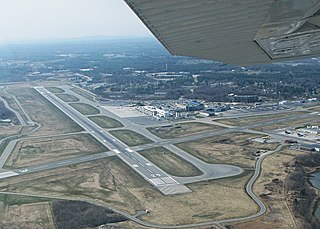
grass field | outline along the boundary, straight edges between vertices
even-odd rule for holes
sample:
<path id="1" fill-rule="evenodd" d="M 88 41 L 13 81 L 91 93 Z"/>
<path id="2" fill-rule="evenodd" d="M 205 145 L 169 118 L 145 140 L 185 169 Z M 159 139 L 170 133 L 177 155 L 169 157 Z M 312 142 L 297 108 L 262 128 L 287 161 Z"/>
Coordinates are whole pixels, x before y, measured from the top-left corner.
<path id="1" fill-rule="evenodd" d="M 50 92 L 55 94 L 58 93 L 62 93 L 66 92 L 62 89 L 58 87 L 46 87 L 46 89 Z"/>
<path id="2" fill-rule="evenodd" d="M 21 131 L 22 127 L 20 126 L 1 126 L 0 124 L 0 129 L 1 131 L 0 136 L 0 140 L 6 137 L 14 135 L 21 133 Z"/>
<path id="3" fill-rule="evenodd" d="M 154 142 L 153 141 L 140 134 L 130 130 L 114 130 L 109 132 L 111 134 L 124 143 L 129 146 L 135 146 L 142 145 L 150 143 Z"/>
<path id="4" fill-rule="evenodd" d="M 76 88 L 72 88 L 71 90 L 85 98 L 91 101 L 95 101 L 96 99 L 97 98 L 93 96 L 83 90 Z"/>
<path id="5" fill-rule="evenodd" d="M 105 116 L 92 116 L 88 118 L 98 125 L 102 128 L 119 128 L 124 126 L 118 121 L 112 118 Z"/>
<path id="6" fill-rule="evenodd" d="M 0 203 L 1 201 L 4 205 L 4 207 L 9 206 L 20 205 L 36 203 L 45 202 L 49 201 L 49 199 L 44 198 L 32 197 L 24 196 L 12 195 L 4 194 L 0 194 Z"/>
<path id="7" fill-rule="evenodd" d="M 5 164 L 5 168 L 18 168 L 46 163 L 71 158 L 73 157 L 87 155 L 108 151 L 103 145 L 95 140 L 91 135 L 87 134 L 78 134 L 76 135 L 72 135 L 56 137 L 52 137 L 24 140 L 19 141 L 8 159 Z"/>
<path id="8" fill-rule="evenodd" d="M 277 145 L 276 143 L 270 144 L 253 142 L 248 139 L 253 138 L 262 137 L 261 135 L 249 134 L 245 133 L 235 132 L 236 133 L 231 133 L 213 137 L 200 139 L 194 141 L 181 143 L 177 144 L 178 147 L 193 155 L 206 162 L 211 163 L 224 163 L 231 164 L 239 166 L 245 168 L 254 168 L 255 162 L 252 153 L 256 152 L 260 150 L 272 150 L 276 149 Z"/>
<path id="9" fill-rule="evenodd" d="M 314 106 L 316 107 L 312 107 L 310 110 L 310 111 L 315 112 L 320 112 L 320 106 Z"/>
<path id="10" fill-rule="evenodd" d="M 158 147 L 160 148 L 156 148 L 140 151 L 139 152 L 139 153 L 153 163 L 158 166 L 169 174 L 175 176 L 186 177 L 203 175 L 201 174 L 203 173 L 191 164 L 163 147 Z"/>
<path id="11" fill-rule="evenodd" d="M 65 102 L 78 102 L 79 100 L 80 99 L 72 95 L 66 94 L 57 94 L 57 98 L 58 97 Z"/>
<path id="12" fill-rule="evenodd" d="M 303 127 L 309 125 L 320 125 L 320 116 L 316 115 L 315 115 L 308 117 L 290 121 L 289 122 L 285 122 L 277 123 L 269 125 L 256 128 L 253 129 L 265 131 L 266 130 L 272 130 L 286 128 L 290 128 L 288 127 L 294 128 Z"/>
<path id="13" fill-rule="evenodd" d="M 156 127 L 148 128 L 149 131 L 153 134 L 161 138 L 166 139 L 170 139 L 179 137 L 196 133 L 202 132 L 204 131 L 217 130 L 221 129 L 221 127 L 213 125 L 197 122 L 188 122 L 184 123 L 181 123 L 170 126 L 160 127 Z"/>
<path id="14" fill-rule="evenodd" d="M 150 213 L 142 218 L 149 222 L 159 224 L 181 224 L 201 222 L 209 220 L 246 216 L 257 212 L 257 207 L 253 201 L 249 198 L 245 192 L 244 187 L 252 173 L 239 177 L 198 183 L 187 186 L 194 192 L 180 195 L 164 196 L 117 157 L 108 158 L 108 159 L 85 163 L 70 167 L 66 167 L 25 176 L 14 177 L 0 181 L 0 190 L 9 190 L 13 192 L 19 192 L 58 196 L 66 196 L 99 202 L 103 202 L 113 207 L 127 212 L 134 215 L 137 210 L 149 209 Z"/>
<path id="15" fill-rule="evenodd" d="M 2 98 L 4 98 L 8 103 L 10 107 L 19 113 L 24 121 L 27 121 L 27 118 L 18 105 L 14 99 L 10 96 L 2 96 Z"/>
<path id="16" fill-rule="evenodd" d="M 82 131 L 83 129 L 66 115 L 47 100 L 43 97 L 36 91 L 32 88 L 25 87 L 21 87 L 18 89 L 11 88 L 6 91 L 15 95 L 25 110 L 29 115 L 32 120 L 40 124 L 41 128 L 32 134 L 35 135 L 40 136 L 54 134 L 66 133 Z"/>
<path id="17" fill-rule="evenodd" d="M 268 197 L 259 197 L 266 203 L 269 208 L 268 212 L 262 217 L 260 217 L 256 220 L 243 223 L 239 223 L 233 226 L 237 229 L 256 229 L 258 224 L 262 228 L 297 228 L 295 222 L 286 204 L 286 192 L 283 183 L 284 183 L 288 173 L 285 164 L 289 163 L 293 160 L 295 156 L 303 154 L 303 152 L 286 149 L 282 151 L 269 156 L 263 161 L 262 166 L 262 170 L 261 174 L 255 184 L 253 190 L 258 195 L 268 194 Z"/>
<path id="18" fill-rule="evenodd" d="M 284 112 L 286 113 L 281 113 L 265 115 L 259 115 L 247 117 L 234 118 L 228 119 L 218 119 L 213 121 L 215 121 L 224 124 L 234 126 L 244 126 L 253 124 L 261 122 L 274 120 L 280 118 L 288 117 L 292 117 L 305 114 L 305 112 Z"/>
<path id="19" fill-rule="evenodd" d="M 40 203 L 19 204 L 17 205 L 13 203 L 13 205 L 5 205 L 0 200 L 0 209 L 1 207 L 0 216 L 0 228 L 30 228 L 34 229 L 51 228 L 55 228 L 55 227 L 51 213 L 50 204 L 49 202 L 41 202 L 44 201 L 39 199 L 36 201 L 40 201 Z M 19 201 L 25 202 L 25 198 L 17 197 L 7 197 L 15 200 L 20 199 Z"/>
<path id="20" fill-rule="evenodd" d="M 82 114 L 85 115 L 93 115 L 98 114 L 100 113 L 99 109 L 96 108 L 88 104 L 82 103 L 73 103 L 69 105 L 71 106 Z"/>
<path id="21" fill-rule="evenodd" d="M 12 124 L 15 125 L 19 125 L 20 123 L 18 118 L 15 113 L 10 110 L 7 108 L 2 100 L 0 100 L 0 119 L 9 119 L 11 120 L 11 124 L 6 124 L 2 123 L 0 123 L 0 129 L 3 126 L 7 125 L 11 125 Z"/>

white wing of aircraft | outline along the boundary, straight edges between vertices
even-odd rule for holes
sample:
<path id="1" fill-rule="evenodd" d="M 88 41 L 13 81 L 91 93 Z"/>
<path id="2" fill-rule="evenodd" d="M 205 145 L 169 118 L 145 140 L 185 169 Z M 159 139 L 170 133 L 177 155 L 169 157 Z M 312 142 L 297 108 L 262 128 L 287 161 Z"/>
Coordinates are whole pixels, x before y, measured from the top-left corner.
<path id="1" fill-rule="evenodd" d="M 320 56 L 320 0 L 125 0 L 129 6 L 165 47 L 174 55 L 190 56 L 243 65 L 251 65 L 261 63 L 275 62 L 312 56 Z"/>

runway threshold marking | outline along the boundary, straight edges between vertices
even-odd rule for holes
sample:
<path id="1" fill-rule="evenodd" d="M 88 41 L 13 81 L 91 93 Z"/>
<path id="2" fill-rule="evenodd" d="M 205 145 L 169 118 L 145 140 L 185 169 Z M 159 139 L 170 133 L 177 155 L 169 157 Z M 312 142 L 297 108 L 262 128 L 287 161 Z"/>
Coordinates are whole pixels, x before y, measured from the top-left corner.
<path id="1" fill-rule="evenodd" d="M 4 172 L 0 173 L 0 179 L 5 178 L 11 177 L 19 175 L 18 173 L 10 171 L 6 172 Z"/>
<path id="2" fill-rule="evenodd" d="M 114 149 L 113 151 L 118 154 L 122 153 L 117 149 Z"/>
<path id="3" fill-rule="evenodd" d="M 134 152 L 134 151 L 129 148 L 126 148 L 127 151 L 131 153 Z"/>

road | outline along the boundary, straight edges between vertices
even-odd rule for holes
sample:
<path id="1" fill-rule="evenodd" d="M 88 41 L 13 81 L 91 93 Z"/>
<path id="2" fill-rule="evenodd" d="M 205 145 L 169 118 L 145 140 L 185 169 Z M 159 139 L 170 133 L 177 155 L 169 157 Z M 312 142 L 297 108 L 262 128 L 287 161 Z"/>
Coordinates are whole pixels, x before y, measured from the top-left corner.
<path id="1" fill-rule="evenodd" d="M 199 223 L 188 224 L 182 225 L 160 225 L 149 223 L 138 218 L 134 215 L 131 215 L 125 212 L 121 211 L 117 209 L 111 208 L 107 205 L 102 203 L 90 202 L 100 206 L 106 207 L 114 211 L 139 224 L 147 227 L 156 228 L 166 229 L 185 228 L 189 228 L 193 227 L 195 228 L 205 226 L 211 226 L 213 225 L 219 228 L 225 228 L 223 225 L 230 223 L 241 221 L 251 220 L 256 218 L 262 215 L 266 212 L 266 207 L 264 203 L 255 195 L 252 189 L 254 184 L 260 175 L 261 171 L 261 165 L 264 159 L 271 154 L 280 151 L 284 145 L 282 145 L 277 147 L 277 149 L 273 151 L 269 151 L 263 154 L 257 159 L 255 168 L 255 172 L 249 181 L 246 186 L 246 191 L 251 198 L 256 202 L 259 207 L 259 211 L 253 215 L 245 217 L 229 219 L 225 220 L 215 220 Z M 4 192 L 0 192 L 0 194 L 8 194 L 15 195 L 30 196 L 46 198 L 55 199 L 64 199 L 59 197 L 33 195 L 16 193 Z M 87 200 L 83 200 L 81 201 L 91 202 Z M 76 200 L 82 200 L 80 199 L 73 199 Z M 70 200 L 68 197 L 66 200 Z"/>
<path id="2" fill-rule="evenodd" d="M 115 154 L 112 150 L 107 152 L 100 153 L 89 155 L 76 157 L 74 158 L 57 161 L 33 166 L 26 167 L 12 170 L 11 172 L 13 172 L 17 174 L 18 175 L 23 175 L 25 174 L 38 172 L 46 170 L 54 169 L 71 165 L 98 160 L 110 157 L 115 156 Z"/>
<path id="3" fill-rule="evenodd" d="M 20 123 L 20 125 L 25 126 L 26 126 L 26 122 L 24 120 L 21 116 L 20 113 L 10 107 L 8 103 L 4 98 L 0 97 L 0 98 L 3 102 L 6 108 L 14 113 L 18 119 Z"/>
<path id="4" fill-rule="evenodd" d="M 227 127 L 230 129 L 224 129 L 216 131 L 209 131 L 179 138 L 166 140 L 158 139 L 154 136 L 146 136 L 156 141 L 154 143 L 130 148 L 91 121 L 42 87 L 38 87 L 36 90 L 67 115 L 70 117 L 100 142 L 111 150 L 107 152 L 68 159 L 45 164 L 7 171 L 0 173 L 0 179 L 2 178 L 14 176 L 67 166 L 74 164 L 101 159 L 116 155 L 154 186 L 166 195 L 182 193 L 192 191 L 182 184 L 184 184 L 223 177 L 231 176 L 242 173 L 237 166 L 219 165 L 208 164 L 172 145 L 180 142 L 184 142 L 238 131 L 259 134 L 267 134 L 264 132 L 251 130 L 247 129 L 268 125 L 275 123 L 295 120 L 302 117 L 284 118 L 267 122 L 260 122 L 255 124 L 239 127 Z M 194 165 L 201 170 L 204 174 L 200 176 L 183 178 L 170 176 L 136 152 L 139 150 L 152 148 L 159 146 L 163 146 Z M 186 225 L 158 225 L 145 222 L 132 215 L 110 208 L 113 210 L 142 225 L 155 228 L 174 228 L 197 227 L 209 225 L 214 225 L 219 227 L 223 224 L 246 220 L 251 220 L 265 213 L 267 208 L 262 201 L 256 196 L 252 190 L 253 185 L 260 175 L 261 169 L 261 164 L 266 156 L 281 150 L 281 145 L 274 151 L 270 151 L 261 155 L 256 161 L 255 172 L 246 186 L 246 191 L 251 198 L 256 202 L 259 207 L 259 211 L 253 215 L 245 217 L 218 221 L 211 221 Z M 139 131 L 139 125 L 135 125 L 131 121 L 127 121 L 125 126 Z M 274 138 L 283 140 L 290 137 L 269 132 Z M 143 131 L 144 136 L 150 134 L 146 131 Z M 8 149 L 8 156 L 12 147 L 10 145 Z M 2 161 L 5 161 L 6 153 Z M 307 117 L 310 113 L 302 116 Z M 0 164 L 2 163 L 0 157 Z"/>
<path id="5" fill-rule="evenodd" d="M 143 157 L 135 151 L 131 149 L 122 142 L 107 132 L 102 129 L 96 124 L 51 93 L 43 87 L 36 87 L 35 89 L 43 96 L 63 112 L 77 123 L 95 138 L 105 146 L 115 152 L 117 156 L 139 174 L 147 181 L 150 183 L 165 195 L 179 194 L 182 193 L 193 192 L 183 184 L 181 184 L 161 169 Z"/>

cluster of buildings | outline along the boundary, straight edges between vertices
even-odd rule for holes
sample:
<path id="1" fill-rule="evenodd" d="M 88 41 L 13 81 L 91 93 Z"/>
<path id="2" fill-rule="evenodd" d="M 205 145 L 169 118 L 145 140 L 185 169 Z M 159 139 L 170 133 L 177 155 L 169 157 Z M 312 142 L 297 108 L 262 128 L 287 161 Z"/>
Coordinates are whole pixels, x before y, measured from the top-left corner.
<path id="1" fill-rule="evenodd" d="M 173 106 L 167 107 L 159 105 L 157 106 L 150 106 L 152 105 L 143 106 L 142 109 L 147 113 L 155 117 L 160 118 L 166 118 L 173 117 L 177 118 L 190 114 L 198 114 L 204 116 L 211 116 L 215 115 L 220 112 L 226 111 L 226 110 L 230 109 L 229 107 L 225 106 L 217 106 L 219 105 L 211 106 L 207 106 L 203 103 L 195 100 L 190 101 L 184 100 L 180 100 L 182 101 L 177 101 Z"/>
<path id="2" fill-rule="evenodd" d="M 298 129 L 299 132 L 302 133 L 308 133 L 316 135 L 320 135 L 320 127 L 318 126 L 306 126 L 308 127 Z"/>
<path id="3" fill-rule="evenodd" d="M 229 94 L 228 97 L 230 102 L 244 103 L 248 103 L 261 102 L 262 100 L 262 98 L 260 96 L 256 95 L 243 95 Z"/>
<path id="4" fill-rule="evenodd" d="M 281 101 L 280 100 L 279 105 L 290 105 L 294 104 L 307 103 L 314 102 L 318 102 L 318 99 L 316 98 L 309 98 L 311 99 L 304 100 L 288 101 Z"/>

